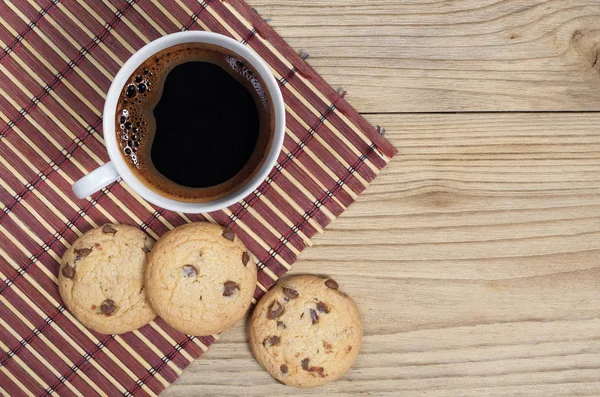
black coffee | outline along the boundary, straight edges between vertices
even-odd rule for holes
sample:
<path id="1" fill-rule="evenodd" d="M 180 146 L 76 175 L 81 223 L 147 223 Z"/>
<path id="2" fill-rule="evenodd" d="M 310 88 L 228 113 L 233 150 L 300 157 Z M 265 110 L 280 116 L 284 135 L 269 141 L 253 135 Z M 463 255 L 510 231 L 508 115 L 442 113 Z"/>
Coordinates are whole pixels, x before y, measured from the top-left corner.
<path id="1" fill-rule="evenodd" d="M 131 76 L 127 85 L 123 88 L 117 112 L 117 135 L 125 158 L 136 175 L 150 187 L 165 196 L 179 200 L 197 202 L 213 200 L 225 196 L 244 185 L 261 168 L 270 147 L 273 128 L 272 107 L 261 78 L 244 59 L 220 47 L 201 44 L 185 44 L 166 49 L 144 62 Z"/>

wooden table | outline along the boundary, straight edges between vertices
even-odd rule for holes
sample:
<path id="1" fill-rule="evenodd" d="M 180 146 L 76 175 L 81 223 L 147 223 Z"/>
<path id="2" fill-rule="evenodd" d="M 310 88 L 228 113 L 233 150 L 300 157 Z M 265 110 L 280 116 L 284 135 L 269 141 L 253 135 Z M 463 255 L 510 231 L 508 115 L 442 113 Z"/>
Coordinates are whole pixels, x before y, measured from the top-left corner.
<path id="1" fill-rule="evenodd" d="M 374 124 L 381 124 L 400 153 L 358 201 L 302 254 L 292 273 L 331 274 L 357 303 L 364 317 L 364 345 L 355 365 L 340 381 L 317 390 L 298 390 L 277 384 L 254 360 L 249 349 L 244 323 L 229 331 L 170 388 L 164 395 L 216 395 L 220 396 L 364 394 L 406 396 L 600 396 L 600 0 L 411 0 L 253 0 L 249 1 L 295 49 L 310 52 L 309 62 L 334 86 L 348 89 L 347 99 Z"/>

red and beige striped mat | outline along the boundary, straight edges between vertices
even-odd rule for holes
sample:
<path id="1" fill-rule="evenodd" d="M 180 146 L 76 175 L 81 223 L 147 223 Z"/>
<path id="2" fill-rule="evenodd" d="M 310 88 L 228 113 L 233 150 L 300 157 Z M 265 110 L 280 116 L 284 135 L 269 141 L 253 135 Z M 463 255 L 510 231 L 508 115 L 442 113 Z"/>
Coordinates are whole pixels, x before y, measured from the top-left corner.
<path id="1" fill-rule="evenodd" d="M 62 305 L 56 282 L 60 259 L 67 247 L 85 231 L 109 221 L 140 226 L 156 239 L 168 230 L 186 222 L 204 220 L 231 226 L 260 261 L 256 300 L 287 271 L 310 240 L 354 201 L 397 151 L 334 90 L 242 0 L 2 0 L 0 8 L 0 218 L 0 390 L 3 395 L 158 395 L 216 340 L 216 336 L 192 337 L 177 333 L 160 319 L 134 332 L 116 336 L 97 334 L 80 325 Z M 71 183 L 108 160 L 101 132 L 103 101 L 114 76 L 124 61 L 145 44 L 168 33 L 190 29 L 205 30 L 225 34 L 254 49 L 269 64 L 282 89 L 287 111 L 287 132 L 283 150 L 268 179 L 252 194 L 226 210 L 198 216 L 166 211 L 146 203 L 120 180 L 86 200 L 77 200 L 71 193 Z"/>

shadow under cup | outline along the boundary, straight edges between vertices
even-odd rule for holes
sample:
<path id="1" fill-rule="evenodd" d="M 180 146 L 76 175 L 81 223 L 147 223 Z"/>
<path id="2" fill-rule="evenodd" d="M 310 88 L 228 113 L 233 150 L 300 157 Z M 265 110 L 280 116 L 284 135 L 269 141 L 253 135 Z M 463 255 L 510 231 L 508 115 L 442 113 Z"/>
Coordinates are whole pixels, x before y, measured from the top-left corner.
<path id="1" fill-rule="evenodd" d="M 275 112 L 272 98 L 263 78 L 246 59 L 234 52 L 214 44 L 191 42 L 168 47 L 152 55 L 138 66 L 127 79 L 121 90 L 116 107 L 114 132 L 120 154 L 132 174 L 148 188 L 163 197 L 180 202 L 195 203 L 211 202 L 231 195 L 249 183 L 263 167 L 273 145 L 275 130 Z"/>

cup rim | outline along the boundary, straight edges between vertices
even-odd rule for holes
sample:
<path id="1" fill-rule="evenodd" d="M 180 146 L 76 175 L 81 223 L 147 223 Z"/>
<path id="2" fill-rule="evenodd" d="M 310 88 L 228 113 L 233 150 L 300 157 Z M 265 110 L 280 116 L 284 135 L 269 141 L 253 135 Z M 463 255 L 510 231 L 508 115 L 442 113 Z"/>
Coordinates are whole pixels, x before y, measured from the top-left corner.
<path id="1" fill-rule="evenodd" d="M 105 142 L 110 158 L 122 179 L 138 194 L 147 201 L 165 209 L 175 211 L 187 213 L 199 213 L 216 211 L 237 203 L 257 188 L 266 178 L 275 165 L 283 146 L 285 131 L 285 107 L 279 86 L 269 67 L 261 57 L 248 47 L 229 37 L 214 32 L 196 31 L 187 31 L 170 34 L 157 39 L 147 44 L 132 55 L 123 65 L 116 75 L 107 93 L 104 109 L 104 121 L 113 121 L 103 123 L 103 132 Z M 273 104 L 275 123 L 273 140 L 266 159 L 255 176 L 229 195 L 212 201 L 196 203 L 178 201 L 161 195 L 148 187 L 135 176 L 128 166 L 120 153 L 120 149 L 116 139 L 115 122 L 117 104 L 122 89 L 135 69 L 151 56 L 164 49 L 183 43 L 204 43 L 219 46 L 240 55 L 251 64 L 255 71 L 259 73 L 266 85 Z"/>

